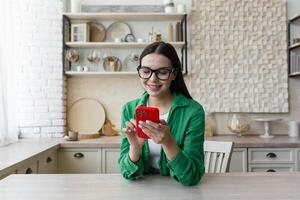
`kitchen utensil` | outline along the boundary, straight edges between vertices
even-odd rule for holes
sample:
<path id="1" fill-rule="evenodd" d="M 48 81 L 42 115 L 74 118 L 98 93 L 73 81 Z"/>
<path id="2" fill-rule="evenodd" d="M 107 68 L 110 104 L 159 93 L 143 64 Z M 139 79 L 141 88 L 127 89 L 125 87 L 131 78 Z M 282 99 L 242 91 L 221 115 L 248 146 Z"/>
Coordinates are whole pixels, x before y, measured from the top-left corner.
<path id="1" fill-rule="evenodd" d="M 90 42 L 103 42 L 105 40 L 106 32 L 104 25 L 100 23 L 92 22 L 90 24 Z"/>
<path id="2" fill-rule="evenodd" d="M 136 53 L 131 53 L 127 56 L 126 56 L 123 62 L 122 72 L 123 71 L 135 71 L 137 67 L 139 64 L 139 55 Z"/>
<path id="3" fill-rule="evenodd" d="M 108 56 L 103 59 L 103 67 L 105 71 L 121 71 L 122 65 L 122 64 L 119 58 L 118 58 L 114 56 Z"/>
<path id="4" fill-rule="evenodd" d="M 132 34 L 127 34 L 125 37 L 125 42 L 135 42 L 136 40 L 134 35 Z"/>
<path id="5" fill-rule="evenodd" d="M 131 34 L 131 29 L 129 25 L 125 23 L 121 22 L 117 22 L 110 24 L 106 31 L 106 41 L 110 42 L 114 42 L 115 40 L 115 38 L 121 38 L 124 42 L 126 35 Z"/>
<path id="6" fill-rule="evenodd" d="M 67 49 L 66 55 L 66 59 L 71 62 L 77 62 L 79 59 L 79 52 L 74 49 L 69 49 L 68 51 Z"/>
<path id="7" fill-rule="evenodd" d="M 111 123 L 110 120 L 107 119 L 104 124 L 101 130 L 102 135 L 108 136 L 112 136 L 117 135 L 119 131 L 118 128 Z"/>
<path id="8" fill-rule="evenodd" d="M 87 60 L 92 63 L 98 63 L 101 59 L 100 53 L 96 51 L 92 51 L 87 57 Z"/>
<path id="9" fill-rule="evenodd" d="M 99 135 L 99 131 L 102 127 L 105 121 L 105 111 L 102 105 L 98 100 L 90 98 L 81 98 L 72 103 L 67 113 L 67 120 L 68 128 L 71 130 L 76 130 L 80 134 L 80 138 L 84 138 L 84 134 L 87 137 L 91 136 L 95 137 L 95 135 Z"/>

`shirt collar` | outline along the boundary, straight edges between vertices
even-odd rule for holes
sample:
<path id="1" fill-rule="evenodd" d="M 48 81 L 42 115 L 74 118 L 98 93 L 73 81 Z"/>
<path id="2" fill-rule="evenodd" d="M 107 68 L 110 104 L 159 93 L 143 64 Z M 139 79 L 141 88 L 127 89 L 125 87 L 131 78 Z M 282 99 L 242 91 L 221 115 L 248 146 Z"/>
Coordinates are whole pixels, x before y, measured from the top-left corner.
<path id="1" fill-rule="evenodd" d="M 173 99 L 172 106 L 171 106 L 173 109 L 177 107 L 187 106 L 188 104 L 188 98 L 187 98 L 183 95 L 177 92 L 172 92 L 173 96 Z M 146 106 L 148 98 L 149 98 L 149 94 L 145 91 L 142 96 L 138 104 L 139 105 Z"/>

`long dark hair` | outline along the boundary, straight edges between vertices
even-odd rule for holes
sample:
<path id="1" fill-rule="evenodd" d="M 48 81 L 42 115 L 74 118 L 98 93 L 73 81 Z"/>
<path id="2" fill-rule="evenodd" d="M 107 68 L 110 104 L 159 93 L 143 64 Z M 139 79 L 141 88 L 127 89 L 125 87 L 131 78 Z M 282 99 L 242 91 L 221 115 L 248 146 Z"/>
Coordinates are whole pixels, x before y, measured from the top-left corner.
<path id="1" fill-rule="evenodd" d="M 144 57 L 149 54 L 154 53 L 160 54 L 165 56 L 171 61 L 172 67 L 174 70 L 175 68 L 176 78 L 171 82 L 170 89 L 171 91 L 178 92 L 185 96 L 186 97 L 192 99 L 192 98 L 188 90 L 184 81 L 182 72 L 181 68 L 181 64 L 179 58 L 175 49 L 171 44 L 163 42 L 154 42 L 146 47 L 140 55 L 139 64 L 141 67 L 141 62 L 143 58 Z"/>

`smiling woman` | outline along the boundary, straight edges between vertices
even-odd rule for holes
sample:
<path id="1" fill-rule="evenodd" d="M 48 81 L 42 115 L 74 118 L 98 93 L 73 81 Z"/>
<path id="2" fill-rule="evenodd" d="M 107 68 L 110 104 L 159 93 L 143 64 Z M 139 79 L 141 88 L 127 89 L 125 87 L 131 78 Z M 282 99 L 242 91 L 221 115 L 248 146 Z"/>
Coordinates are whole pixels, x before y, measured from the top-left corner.
<path id="1" fill-rule="evenodd" d="M 3 1 L 1 5 L 0 10 L 0 25 L 1 29 L 0 36 L 0 96 L 0 146 L 16 141 L 18 137 L 18 130 L 16 116 L 16 108 L 17 110 L 16 101 L 16 79 L 15 75 L 17 65 L 15 63 L 17 59 L 13 56 L 14 42 L 14 37 L 13 16 L 12 7 L 13 3 L 7 1 Z"/>
<path id="2" fill-rule="evenodd" d="M 123 108 L 121 129 L 124 130 L 121 145 L 121 153 L 119 159 L 119 163 L 122 175 L 126 178 L 132 180 L 136 179 L 144 174 L 155 173 L 159 173 L 163 175 L 170 175 L 175 180 L 184 185 L 194 185 L 199 182 L 204 173 L 204 154 L 203 150 L 204 134 L 204 112 L 202 106 L 191 97 L 184 82 L 179 58 L 173 46 L 168 43 L 159 42 L 148 45 L 140 56 L 140 62 L 137 68 L 141 84 L 145 91 L 141 98 L 136 99 L 125 104 Z M 160 122 L 159 123 L 145 119 L 146 121 L 139 120 L 138 124 L 136 123 L 135 108 L 142 105 L 158 108 L 160 116 Z M 138 126 L 150 139 L 139 137 L 136 132 Z"/>

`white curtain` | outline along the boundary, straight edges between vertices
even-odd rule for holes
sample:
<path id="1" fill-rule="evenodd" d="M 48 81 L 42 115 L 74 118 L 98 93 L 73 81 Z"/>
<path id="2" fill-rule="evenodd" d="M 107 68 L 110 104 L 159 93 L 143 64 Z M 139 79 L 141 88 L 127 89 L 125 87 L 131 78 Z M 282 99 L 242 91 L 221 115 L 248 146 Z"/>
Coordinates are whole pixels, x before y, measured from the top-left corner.
<path id="1" fill-rule="evenodd" d="M 13 6 L 15 1 L 2 1 L 0 9 L 0 25 L 1 29 L 0 34 L 0 146 L 2 146 L 14 142 L 18 140 L 18 131 L 17 108 L 18 108 L 17 101 L 17 77 L 18 69 L 17 61 L 18 59 L 17 54 L 17 50 L 15 47 L 16 42 L 15 40 L 14 21 L 15 23 Z"/>

